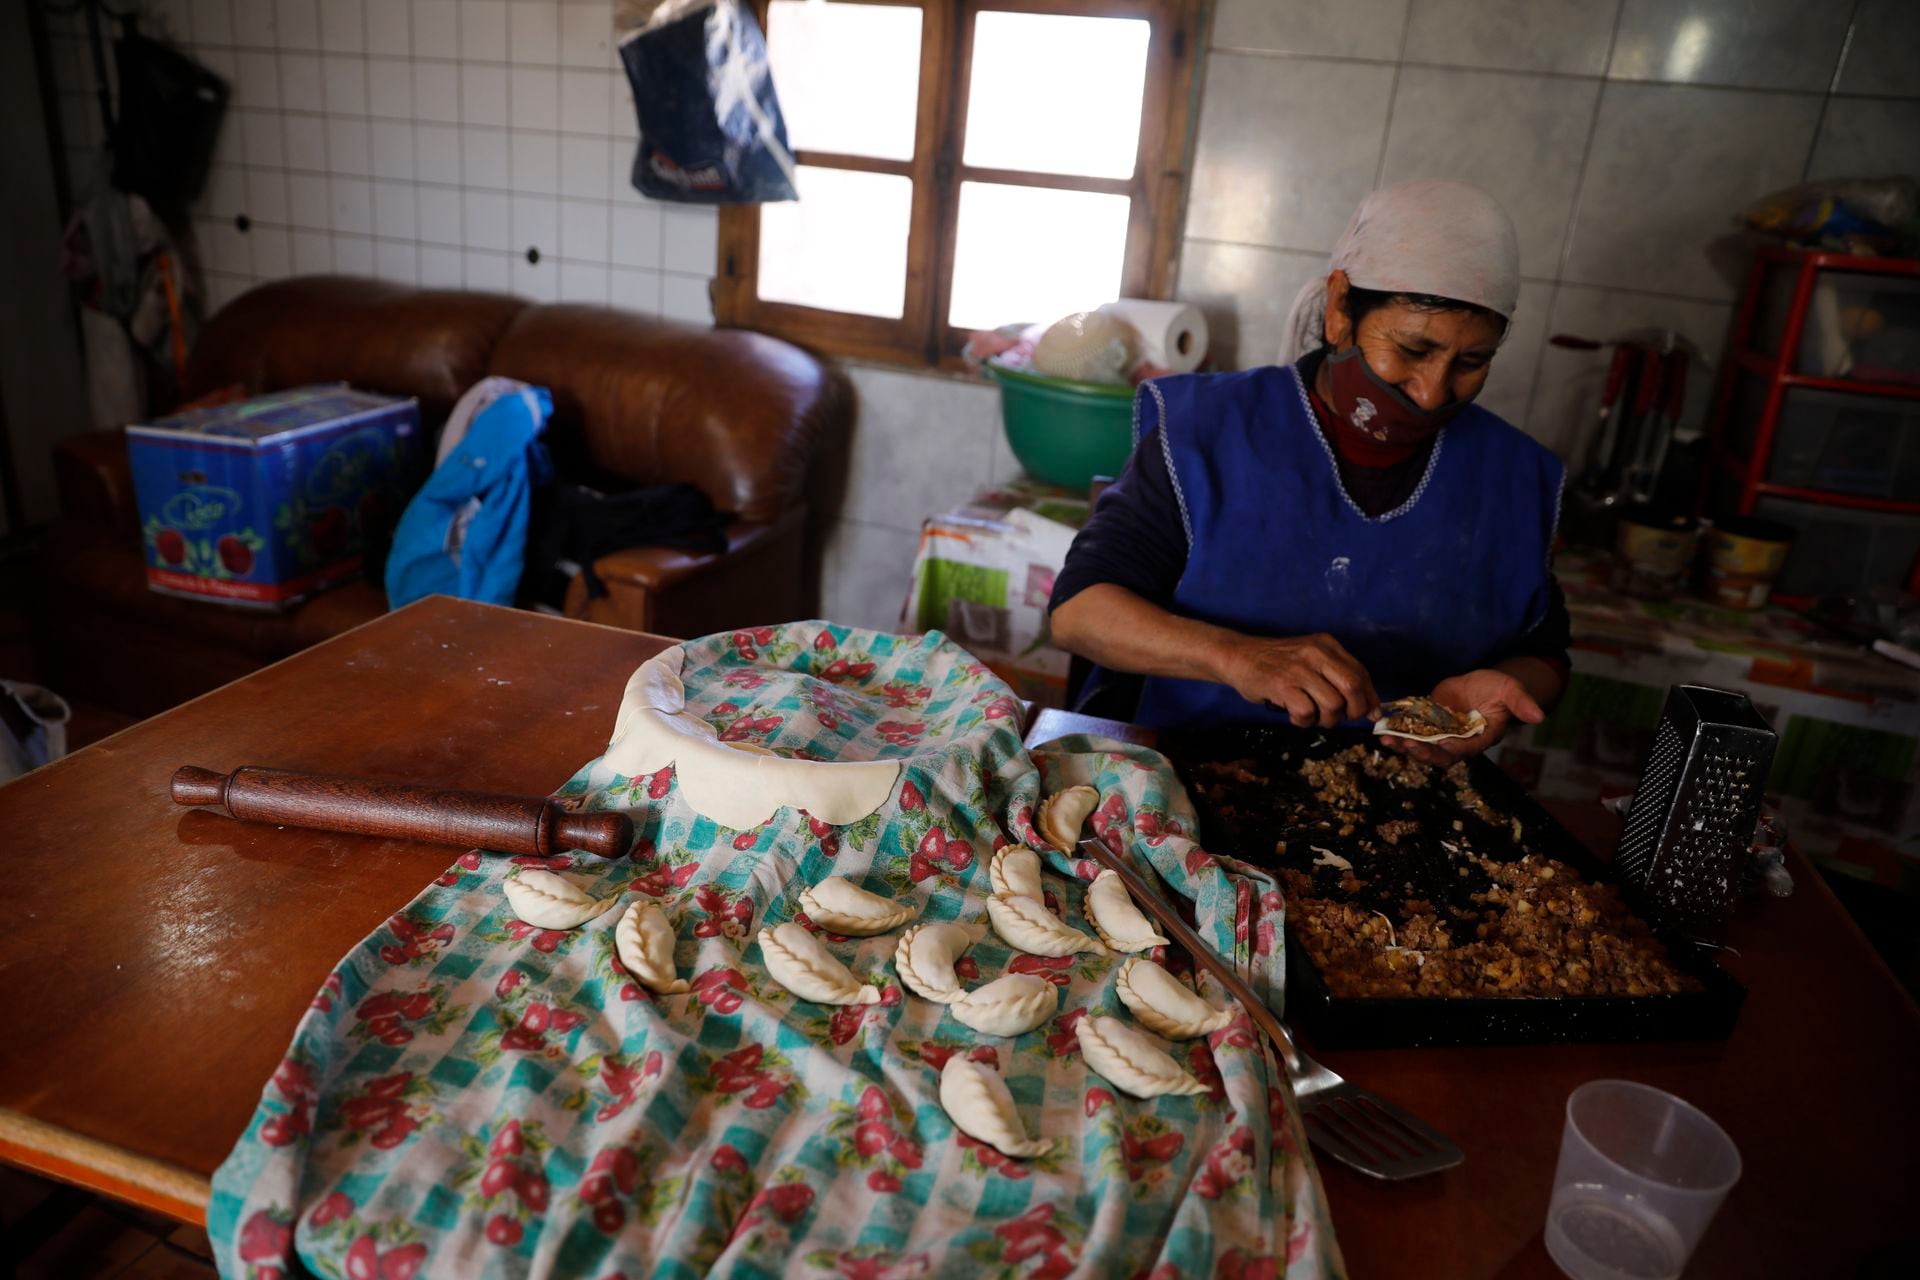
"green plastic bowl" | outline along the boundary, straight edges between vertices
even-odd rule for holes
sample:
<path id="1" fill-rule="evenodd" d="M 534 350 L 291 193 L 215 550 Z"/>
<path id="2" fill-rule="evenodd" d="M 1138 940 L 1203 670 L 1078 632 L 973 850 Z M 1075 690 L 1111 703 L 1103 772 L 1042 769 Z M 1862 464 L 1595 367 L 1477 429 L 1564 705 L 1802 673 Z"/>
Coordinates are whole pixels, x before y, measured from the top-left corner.
<path id="1" fill-rule="evenodd" d="M 1085 492 L 1096 475 L 1118 476 L 1131 451 L 1133 387 L 1087 383 L 1003 367 L 990 361 L 984 366 L 1000 386 L 1005 431 L 1012 451 L 1028 474 L 1039 481 Z"/>

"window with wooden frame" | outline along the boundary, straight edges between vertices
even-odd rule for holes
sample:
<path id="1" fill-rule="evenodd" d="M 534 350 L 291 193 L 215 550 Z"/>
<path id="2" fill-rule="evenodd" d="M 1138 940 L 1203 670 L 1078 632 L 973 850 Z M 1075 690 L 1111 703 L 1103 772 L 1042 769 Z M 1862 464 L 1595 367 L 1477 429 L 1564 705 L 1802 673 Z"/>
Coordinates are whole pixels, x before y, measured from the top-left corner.
<path id="1" fill-rule="evenodd" d="M 1119 296 L 1166 297 L 1171 289 L 1185 186 L 1192 79 L 1202 0 L 756 0 L 797 164 L 798 201 L 723 209 L 714 295 L 717 322 L 771 332 L 821 351 L 913 365 L 954 364 L 969 332 L 1017 321 L 1046 322 Z"/>

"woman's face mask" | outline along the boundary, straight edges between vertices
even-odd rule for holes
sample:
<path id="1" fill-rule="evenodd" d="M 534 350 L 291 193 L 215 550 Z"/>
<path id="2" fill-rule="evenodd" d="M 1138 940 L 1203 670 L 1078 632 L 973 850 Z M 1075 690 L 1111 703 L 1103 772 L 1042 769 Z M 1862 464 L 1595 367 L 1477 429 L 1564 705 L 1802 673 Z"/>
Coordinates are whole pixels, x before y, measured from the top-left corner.
<path id="1" fill-rule="evenodd" d="M 1404 447 L 1420 444 L 1433 436 L 1471 400 L 1454 400 L 1434 410 L 1423 409 L 1373 371 L 1358 345 L 1326 356 L 1330 409 L 1350 426 L 1383 445 Z"/>

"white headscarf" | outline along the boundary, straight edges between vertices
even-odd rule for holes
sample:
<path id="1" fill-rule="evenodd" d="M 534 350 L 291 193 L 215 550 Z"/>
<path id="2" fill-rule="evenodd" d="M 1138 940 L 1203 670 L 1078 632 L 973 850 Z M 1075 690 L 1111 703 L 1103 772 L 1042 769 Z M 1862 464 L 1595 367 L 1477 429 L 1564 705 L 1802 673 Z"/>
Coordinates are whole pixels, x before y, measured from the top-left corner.
<path id="1" fill-rule="evenodd" d="M 1510 319 L 1516 306 L 1519 288 L 1519 252 L 1513 223 L 1499 203 L 1474 186 L 1456 181 L 1424 180 L 1376 189 L 1360 203 L 1333 253 L 1328 270 L 1345 270 L 1352 286 L 1391 293 L 1427 294 L 1479 305 Z M 1327 284 L 1323 274 L 1301 288 L 1288 318 L 1279 363 L 1288 364 L 1322 344 Z"/>

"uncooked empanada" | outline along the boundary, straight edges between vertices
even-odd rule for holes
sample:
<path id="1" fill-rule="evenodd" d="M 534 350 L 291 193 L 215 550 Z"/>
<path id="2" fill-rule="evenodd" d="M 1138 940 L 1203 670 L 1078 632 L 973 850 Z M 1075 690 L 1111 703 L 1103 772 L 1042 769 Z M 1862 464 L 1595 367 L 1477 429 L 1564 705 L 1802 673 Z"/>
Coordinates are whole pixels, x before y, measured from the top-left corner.
<path id="1" fill-rule="evenodd" d="M 823 1004 L 844 1005 L 861 1005 L 878 1003 L 882 995 L 874 985 L 860 983 L 847 966 L 834 956 L 818 938 L 796 922 L 790 921 L 760 932 L 759 940 L 767 970 L 775 980 L 801 998 Z"/>
<path id="2" fill-rule="evenodd" d="M 1140 1022 L 1150 1030 L 1173 1041 L 1194 1039 L 1220 1029 L 1233 1019 L 1234 1011 L 1231 1007 L 1217 1010 L 1152 960 L 1137 956 L 1128 959 L 1120 968 L 1116 980 L 1116 991 L 1121 1000 Z"/>
<path id="3" fill-rule="evenodd" d="M 957 1020 L 977 1031 L 990 1035 L 1006 1037 L 1016 1036 L 1037 1028 L 1055 1013 L 1058 1001 L 1057 990 L 1052 983 L 1034 975 L 1010 973 L 965 994 L 950 1004 L 950 1011 Z"/>
<path id="4" fill-rule="evenodd" d="M 618 894 L 598 899 L 573 881 L 556 873 L 542 868 L 521 867 L 504 881 L 504 892 L 517 918 L 537 928 L 551 930 L 570 930 L 600 915 L 615 903 Z"/>
<path id="5" fill-rule="evenodd" d="M 1207 1093 L 1209 1089 L 1144 1034 L 1112 1017 L 1088 1016 L 1076 1025 L 1076 1034 L 1088 1067 L 1131 1096 L 1146 1098 L 1167 1094 L 1194 1095 Z"/>
<path id="6" fill-rule="evenodd" d="M 988 899 L 988 913 L 995 931 L 1008 945 L 1033 954 L 1060 957 L 1085 952 L 1101 952 L 1105 950 L 1097 940 L 1055 917 L 1037 900 L 996 892 Z"/>
<path id="7" fill-rule="evenodd" d="M 895 951 L 896 970 L 907 987 L 928 1000 L 949 1005 L 965 994 L 954 966 L 962 954 L 985 933 L 983 925 L 966 926 L 951 922 L 931 922 L 913 926 L 902 933 Z"/>
<path id="8" fill-rule="evenodd" d="M 1011 845 L 995 853 L 989 864 L 989 875 L 993 892 L 1029 898 L 1035 901 L 1043 901 L 1043 890 L 1041 878 L 1041 860 L 1038 853 L 1025 845 Z"/>
<path id="9" fill-rule="evenodd" d="M 1040 1157 L 1054 1148 L 1053 1141 L 1027 1138 L 1010 1092 L 1001 1075 L 957 1052 L 949 1058 L 941 1071 L 940 1102 L 958 1130 L 1012 1158 Z"/>
<path id="10" fill-rule="evenodd" d="M 635 902 L 626 911 L 615 928 L 615 946 L 620 963 L 648 989 L 660 994 L 679 994 L 689 990 L 689 983 L 678 979 L 674 961 L 675 932 L 663 909 L 655 903 Z"/>
<path id="11" fill-rule="evenodd" d="M 1076 785 L 1046 798 L 1041 804 L 1035 824 L 1041 835 L 1062 852 L 1072 852 L 1077 846 L 1081 829 L 1100 802 L 1099 792 L 1092 786 Z"/>
<path id="12" fill-rule="evenodd" d="M 859 887 L 842 877 L 834 876 L 808 888 L 800 896 L 801 907 L 814 924 L 833 933 L 851 936 L 870 936 L 887 932 L 912 919 L 919 911 L 915 905 L 881 897 Z"/>
<path id="13" fill-rule="evenodd" d="M 1120 876 L 1110 868 L 1101 871 L 1090 886 L 1085 899 L 1085 910 L 1097 936 L 1111 949 L 1122 952 L 1140 952 L 1155 946 L 1169 945 L 1168 940 L 1154 929 L 1153 924 L 1132 900 Z"/>

